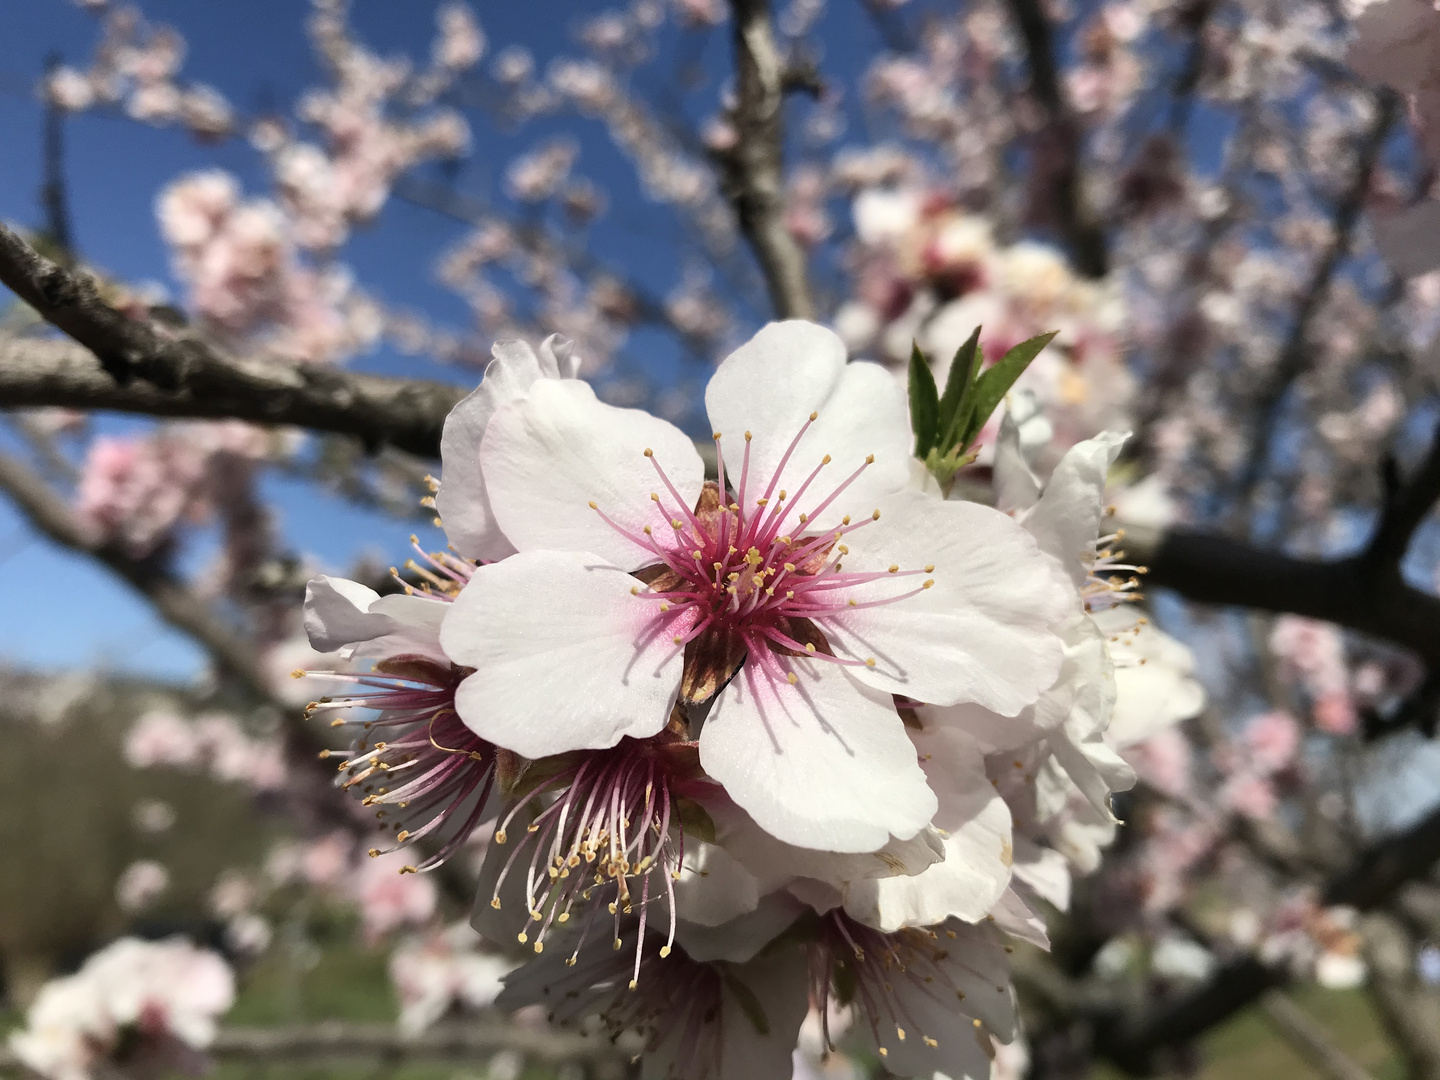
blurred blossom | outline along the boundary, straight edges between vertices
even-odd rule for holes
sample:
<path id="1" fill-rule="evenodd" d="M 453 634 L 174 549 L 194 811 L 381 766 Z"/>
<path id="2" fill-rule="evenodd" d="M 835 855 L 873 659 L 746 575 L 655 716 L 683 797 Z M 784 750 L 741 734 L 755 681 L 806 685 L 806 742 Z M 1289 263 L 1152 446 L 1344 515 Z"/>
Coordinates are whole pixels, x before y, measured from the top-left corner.
<path id="1" fill-rule="evenodd" d="M 116 882 L 115 893 L 116 902 L 124 913 L 133 915 L 145 909 L 168 890 L 170 882 L 170 872 L 161 864 L 152 860 L 140 860 L 130 864 L 122 873 Z"/>

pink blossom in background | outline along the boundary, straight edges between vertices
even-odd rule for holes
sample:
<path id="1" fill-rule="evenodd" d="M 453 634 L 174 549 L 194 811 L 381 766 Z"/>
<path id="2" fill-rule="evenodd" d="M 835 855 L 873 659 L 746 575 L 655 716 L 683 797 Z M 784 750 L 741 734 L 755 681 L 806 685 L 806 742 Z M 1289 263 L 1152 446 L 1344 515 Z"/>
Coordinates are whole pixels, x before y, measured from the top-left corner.
<path id="1" fill-rule="evenodd" d="M 1176 728 L 1166 728 L 1137 745 L 1123 749 L 1122 755 L 1135 769 L 1141 780 L 1172 798 L 1183 798 L 1191 794 L 1193 781 L 1192 772 L 1193 752 L 1188 739 Z"/>
<path id="2" fill-rule="evenodd" d="M 358 869 L 350 874 L 349 889 L 362 917 L 364 935 L 372 942 L 397 929 L 408 926 L 420 926 L 429 921 L 436 911 L 438 899 L 436 887 L 431 878 L 412 872 L 401 872 L 407 861 L 401 852 L 363 859 Z"/>
<path id="3" fill-rule="evenodd" d="M 1265 775 L 1281 771 L 1293 764 L 1300 747 L 1302 732 L 1299 722 L 1285 710 L 1275 710 L 1255 717 L 1246 725 L 1242 737 L 1249 767 Z"/>
<path id="4" fill-rule="evenodd" d="M 122 752 L 126 762 L 135 768 L 162 766 L 187 768 L 199 763 L 201 755 L 201 746 L 190 723 L 176 714 L 162 710 L 144 713 L 131 727 L 124 741 Z"/>
<path id="5" fill-rule="evenodd" d="M 1257 820 L 1267 820 L 1274 815 L 1279 800 L 1270 779 L 1259 775 L 1242 773 L 1232 777 L 1220 788 L 1218 795 L 1221 805 L 1238 814 Z"/>
<path id="6" fill-rule="evenodd" d="M 115 886 L 115 900 L 123 912 L 132 915 L 144 910 L 169 889 L 171 875 L 164 865 L 153 860 L 140 860 L 130 864 L 121 874 Z"/>

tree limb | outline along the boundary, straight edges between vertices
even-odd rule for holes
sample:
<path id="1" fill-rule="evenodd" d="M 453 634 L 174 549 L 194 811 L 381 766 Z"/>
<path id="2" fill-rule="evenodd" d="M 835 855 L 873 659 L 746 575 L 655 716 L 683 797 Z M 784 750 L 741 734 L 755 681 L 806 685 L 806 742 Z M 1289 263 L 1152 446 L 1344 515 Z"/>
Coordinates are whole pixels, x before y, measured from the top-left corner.
<path id="1" fill-rule="evenodd" d="M 1273 364 L 1267 381 L 1255 392 L 1249 443 L 1251 451 L 1239 482 L 1239 505 L 1244 506 L 1262 477 L 1269 455 L 1269 434 L 1275 430 L 1278 411 L 1288 388 L 1303 371 L 1313 351 L 1309 339 L 1311 324 L 1323 305 L 1338 267 L 1350 251 L 1353 234 L 1372 185 L 1372 177 L 1393 126 L 1401 114 L 1401 97 L 1387 88 L 1375 91 L 1375 116 L 1357 151 L 1356 171 L 1349 186 L 1332 211 L 1333 240 L 1315 265 L 1301 295 L 1291 328 Z"/>
<path id="2" fill-rule="evenodd" d="M 1277 989 L 1266 994 L 1261 1000 L 1260 1009 L 1272 1027 L 1307 1063 L 1329 1080 L 1374 1080 L 1371 1074 L 1336 1046 L 1324 1027 Z"/>
<path id="3" fill-rule="evenodd" d="M 585 1062 L 594 1065 L 623 1066 L 628 1054 L 604 1037 L 589 1037 L 545 1027 L 531 1027 L 490 1018 L 442 1024 L 409 1038 L 392 1025 L 366 1024 L 333 1021 L 270 1028 L 226 1026 L 219 1031 L 207 1054 L 223 1060 L 262 1063 L 351 1060 L 396 1062 L 407 1061 L 477 1061 L 508 1049 L 530 1060 L 548 1063 Z M 0 1068 L 15 1069 L 20 1063 L 8 1049 L 0 1045 Z"/>
<path id="4" fill-rule="evenodd" d="M 1222 535 L 1186 530 L 1127 529 L 1125 543 L 1130 556 L 1148 568 L 1150 584 L 1170 588 L 1193 601 L 1296 614 L 1334 623 L 1410 649 L 1424 662 L 1430 674 L 1427 686 L 1440 676 L 1440 598 L 1406 583 L 1400 567 L 1415 532 L 1440 500 L 1440 431 L 1438 427 L 1424 460 L 1403 482 L 1392 463 L 1387 470 L 1386 497 L 1374 531 L 1364 550 L 1350 557 L 1326 561 L 1308 560 L 1264 549 Z"/>
<path id="5" fill-rule="evenodd" d="M 776 44 L 769 0 L 732 0 L 737 100 L 731 117 L 736 133 L 735 145 L 717 156 L 721 164 L 723 187 L 737 215 L 740 228 L 759 261 L 777 315 L 783 318 L 814 318 L 815 311 L 808 284 L 805 253 L 786 227 L 783 158 L 783 109 L 787 68 Z"/>
<path id="6" fill-rule="evenodd" d="M 1050 159 L 1046 164 L 1056 197 L 1050 208 L 1056 216 L 1056 227 L 1069 250 L 1079 273 L 1095 279 L 1108 273 L 1109 257 L 1103 226 L 1088 208 L 1080 164 L 1082 136 L 1080 124 L 1067 99 L 1056 61 L 1052 27 L 1041 0 L 1008 0 L 1009 9 L 1025 46 L 1030 75 L 1030 92 L 1045 114 L 1046 123 L 1040 134 Z"/>
<path id="7" fill-rule="evenodd" d="M 1139 1018 L 1099 1017 L 1096 1032 L 1096 1050 L 1132 1075 L 1150 1075 L 1166 1050 L 1190 1043 L 1290 979 L 1285 964 L 1269 965 L 1250 954 L 1226 962 L 1208 981 Z M 1367 912 L 1388 903 L 1407 882 L 1423 876 L 1440 860 L 1440 807 L 1410 828 L 1365 850 L 1345 869 L 1333 877 L 1320 892 L 1325 905 L 1348 905 Z"/>
<path id="8" fill-rule="evenodd" d="M 441 383 L 358 375 L 319 365 L 292 365 L 227 357 L 195 337 L 169 335 L 151 321 L 131 318 L 105 302 L 89 275 L 71 272 L 42 257 L 16 233 L 0 223 L 0 282 L 91 354 L 49 343 L 31 363 L 29 342 L 18 356 L 12 344 L 0 352 L 0 408 L 52 405 L 176 416 L 241 419 L 260 424 L 294 425 L 358 437 L 371 448 L 386 444 L 423 456 L 437 457 L 443 418 L 466 391 Z"/>

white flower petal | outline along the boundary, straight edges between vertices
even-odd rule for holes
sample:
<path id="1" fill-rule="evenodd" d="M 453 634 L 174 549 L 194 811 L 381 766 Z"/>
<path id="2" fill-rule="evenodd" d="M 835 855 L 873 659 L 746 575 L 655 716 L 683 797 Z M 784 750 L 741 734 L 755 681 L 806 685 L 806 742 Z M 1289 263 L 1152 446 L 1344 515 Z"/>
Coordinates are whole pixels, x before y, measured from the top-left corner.
<path id="1" fill-rule="evenodd" d="M 1041 485 L 1031 468 L 1022 449 L 1021 438 L 1021 425 L 1008 403 L 1001 423 L 994 453 L 993 472 L 993 485 L 996 495 L 996 508 L 1005 513 L 1027 510 L 1034 506 L 1040 497 Z"/>
<path id="2" fill-rule="evenodd" d="M 915 874 L 868 881 L 851 889 L 844 905 L 849 915 L 887 933 L 906 927 L 930 926 L 953 916 L 973 923 L 985 917 L 1004 893 L 1010 881 L 1012 856 L 1011 817 L 1008 807 L 988 779 L 980 750 L 964 733 L 949 725 L 908 731 L 939 804 L 933 824 L 945 834 L 945 859 Z"/>
<path id="3" fill-rule="evenodd" d="M 682 651 L 670 641 L 677 622 L 664 623 L 654 604 L 631 594 L 635 579 L 593 555 L 575 552 L 528 552 L 480 568 L 454 602 L 441 630 L 440 641 L 454 663 L 477 668 L 458 688 L 455 707 L 466 724 L 483 738 L 526 757 L 538 758 L 572 750 L 613 746 L 624 736 L 643 737 L 657 733 L 666 723 L 683 667 Z"/>
<path id="4" fill-rule="evenodd" d="M 904 396 L 893 376 L 875 364 L 846 362 L 846 347 L 831 330 L 805 321 L 770 323 L 723 361 L 708 384 L 705 401 L 712 430 L 721 434 L 728 484 L 735 489 L 741 477 L 746 431 L 752 432 L 747 500 L 761 497 L 790 445 L 813 411 L 820 414 L 798 445 L 775 485 L 794 500 L 801 485 L 828 453 L 834 458 L 791 509 L 786 521 L 815 509 L 872 453 L 876 460 L 812 523 L 816 527 L 829 527 L 846 514 L 868 514 L 882 495 L 906 487 L 910 476 L 910 433 Z"/>
<path id="5" fill-rule="evenodd" d="M 760 827 L 751 816 L 724 795 L 706 799 L 704 805 L 715 827 L 716 841 L 754 876 L 761 894 L 792 885 L 800 879 L 823 883 L 842 896 L 854 883 L 868 879 L 919 873 L 944 858 L 943 840 L 933 828 L 924 828 L 907 840 L 891 839 L 878 851 L 845 853 L 799 847 L 780 841 Z"/>
<path id="6" fill-rule="evenodd" d="M 667 1080 L 678 1075 L 676 1061 L 686 1061 L 697 1039 L 700 1046 L 714 1046 L 716 1059 L 708 1061 L 712 1076 L 720 1079 L 790 1077 L 791 1058 L 808 1006 L 808 971 L 800 952 L 791 948 L 739 965 L 722 964 L 723 986 L 719 1015 L 705 1018 L 704 1026 L 716 1025 L 714 1033 L 695 1029 L 695 1025 L 675 1025 L 654 1048 L 642 1056 L 641 1080 Z"/>
<path id="7" fill-rule="evenodd" d="M 851 682 L 835 663 L 786 657 L 786 666 L 799 677 L 796 685 L 769 679 L 752 658 L 720 695 L 700 735 L 701 765 L 765 831 L 788 844 L 837 852 L 876 851 L 892 837 L 909 838 L 928 824 L 937 806 L 889 696 Z"/>
<path id="8" fill-rule="evenodd" d="M 1137 744 L 1171 725 L 1199 714 L 1203 710 L 1206 698 L 1203 686 L 1194 677 L 1194 656 L 1187 646 L 1159 630 L 1151 623 L 1140 624 L 1138 612 L 1126 605 L 1094 613 L 1094 620 L 1103 634 L 1120 640 L 1111 642 L 1110 650 L 1115 659 L 1116 700 L 1105 740 L 1120 750 Z"/>
<path id="9" fill-rule="evenodd" d="M 988 1033 L 1008 1042 L 1015 1035 L 1015 1012 L 1007 954 L 996 930 L 988 924 L 977 927 L 952 919 L 939 927 L 945 955 L 934 964 L 948 984 L 942 992 L 918 978 L 897 974 L 891 985 L 895 1012 L 905 1020 L 906 1037 L 901 1041 L 896 1032 L 881 1031 L 886 1069 L 897 1076 L 929 1077 L 938 1072 L 953 1078 L 965 1077 L 987 1080 L 989 1073 Z M 988 1034 L 965 1021 L 965 1016 L 975 1017 L 987 1025 Z M 934 1039 L 937 1045 L 929 1046 L 924 1039 Z M 957 1001 L 955 991 L 965 996 Z"/>
<path id="10" fill-rule="evenodd" d="M 754 908 L 718 925 L 704 925 L 682 920 L 677 924 L 676 941 L 693 960 L 704 961 L 722 960 L 734 962 L 747 962 L 809 910 L 804 904 L 786 892 L 775 892 L 760 898 Z"/>
<path id="11" fill-rule="evenodd" d="M 492 511 L 480 460 L 482 440 L 491 418 L 501 406 L 523 397 L 538 379 L 560 377 L 549 337 L 540 350 L 549 362 L 544 364 L 526 341 L 498 341 L 492 348 L 493 359 L 487 367 L 480 386 L 457 405 L 446 418 L 441 441 L 442 476 L 435 503 L 450 542 L 462 557 L 495 560 L 513 553 L 515 549 L 501 531 Z"/>
<path id="12" fill-rule="evenodd" d="M 1055 630 L 1079 602 L 1051 559 L 1040 552 L 1029 534 L 1000 512 L 970 502 L 944 502 L 901 491 L 881 501 L 881 519 L 846 536 L 851 553 L 843 559 L 845 571 L 876 571 L 895 565 L 914 571 L 933 564 L 933 586 L 898 602 L 847 610 L 817 620 L 838 655 L 876 660 L 875 666 L 847 668 L 856 679 L 880 690 L 943 706 L 968 700 L 1013 717 L 1054 682 L 1062 660 L 1062 643 Z M 901 594 L 921 586 L 919 577 L 884 579 L 849 592 L 860 603 Z"/>
<path id="13" fill-rule="evenodd" d="M 449 606 L 447 601 L 429 597 L 399 593 L 382 596 L 365 586 L 346 579 L 321 576 L 307 583 L 304 622 L 312 648 L 322 652 L 342 650 L 345 656 L 358 658 L 379 656 L 418 655 L 446 662 L 438 641 L 439 628 Z"/>
<path id="14" fill-rule="evenodd" d="M 1105 485 L 1108 471 L 1130 433 L 1105 432 L 1070 448 L 1057 466 L 1038 502 L 1024 519 L 1024 526 L 1036 539 L 1041 549 L 1058 560 L 1078 587 L 1085 582 L 1086 570 L 1081 560 L 1092 551 L 1103 515 Z"/>
<path id="15" fill-rule="evenodd" d="M 589 504 L 593 503 L 619 525 L 638 535 L 648 524 L 670 542 L 670 518 L 649 496 L 655 492 L 678 521 L 694 506 L 703 484 L 704 465 L 690 440 L 678 428 L 641 410 L 617 408 L 599 401 L 587 384 L 574 380 L 543 380 L 533 385 L 528 395 L 501 408 L 490 421 L 482 447 L 482 466 L 493 512 L 506 537 L 521 551 L 548 550 L 591 551 L 627 571 L 659 562 L 658 557 L 607 524 Z M 680 494 L 684 507 L 677 507 L 644 451 L 650 450 Z"/>

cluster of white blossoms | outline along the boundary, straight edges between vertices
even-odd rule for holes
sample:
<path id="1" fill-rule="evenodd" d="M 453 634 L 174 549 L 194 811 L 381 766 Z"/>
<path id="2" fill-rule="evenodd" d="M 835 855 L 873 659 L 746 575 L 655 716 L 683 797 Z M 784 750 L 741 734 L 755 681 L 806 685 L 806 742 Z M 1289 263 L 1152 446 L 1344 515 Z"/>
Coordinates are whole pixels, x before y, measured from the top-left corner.
<path id="1" fill-rule="evenodd" d="M 229 1009 L 235 997 L 234 975 L 220 955 L 197 948 L 181 937 L 159 942 L 124 937 L 91 956 L 77 973 L 45 983 L 29 1009 L 25 1027 L 10 1035 L 10 1048 L 22 1065 L 51 1080 L 90 1080 L 94 1077 L 122 1075 L 151 1076 L 177 1069 L 196 1074 L 206 1063 L 202 1053 L 214 1038 L 217 1018 Z"/>
<path id="2" fill-rule="evenodd" d="M 487 937 L 534 951 L 506 980 L 500 1008 L 543 1004 L 557 1022 L 640 1035 L 649 1077 L 787 1076 L 802 1024 L 813 1009 L 828 1047 L 831 1014 L 847 1016 L 848 1040 L 899 1076 L 988 1077 L 994 1045 L 1016 1034 L 1009 937 L 1045 944 L 1036 896 L 1063 903 L 1070 879 L 1059 845 L 1073 831 L 1113 824 L 1108 797 L 1134 776 L 1105 738 L 1118 688 L 1107 638 L 1135 637 L 1139 619 L 1102 627 L 1093 614 L 1127 594 L 1134 576 L 1099 536 L 1105 475 L 1124 438 L 1108 434 L 1070 448 L 1042 491 L 1022 456 L 1014 422 L 1001 433 L 994 470 L 998 508 L 943 496 L 913 460 L 905 393 L 883 367 L 848 360 L 840 338 L 813 323 L 771 323 L 719 365 L 704 395 L 714 444 L 713 480 L 692 440 L 661 418 L 599 401 L 564 341 L 498 343 L 483 382 L 447 419 L 437 507 L 453 551 L 413 563 L 404 591 L 382 596 L 356 583 L 321 577 L 310 584 L 305 621 L 317 650 L 347 649 L 359 690 L 314 704 L 359 731 L 340 772 L 402 846 L 430 837 L 430 868 L 484 824 L 491 829 L 474 924 Z"/>

